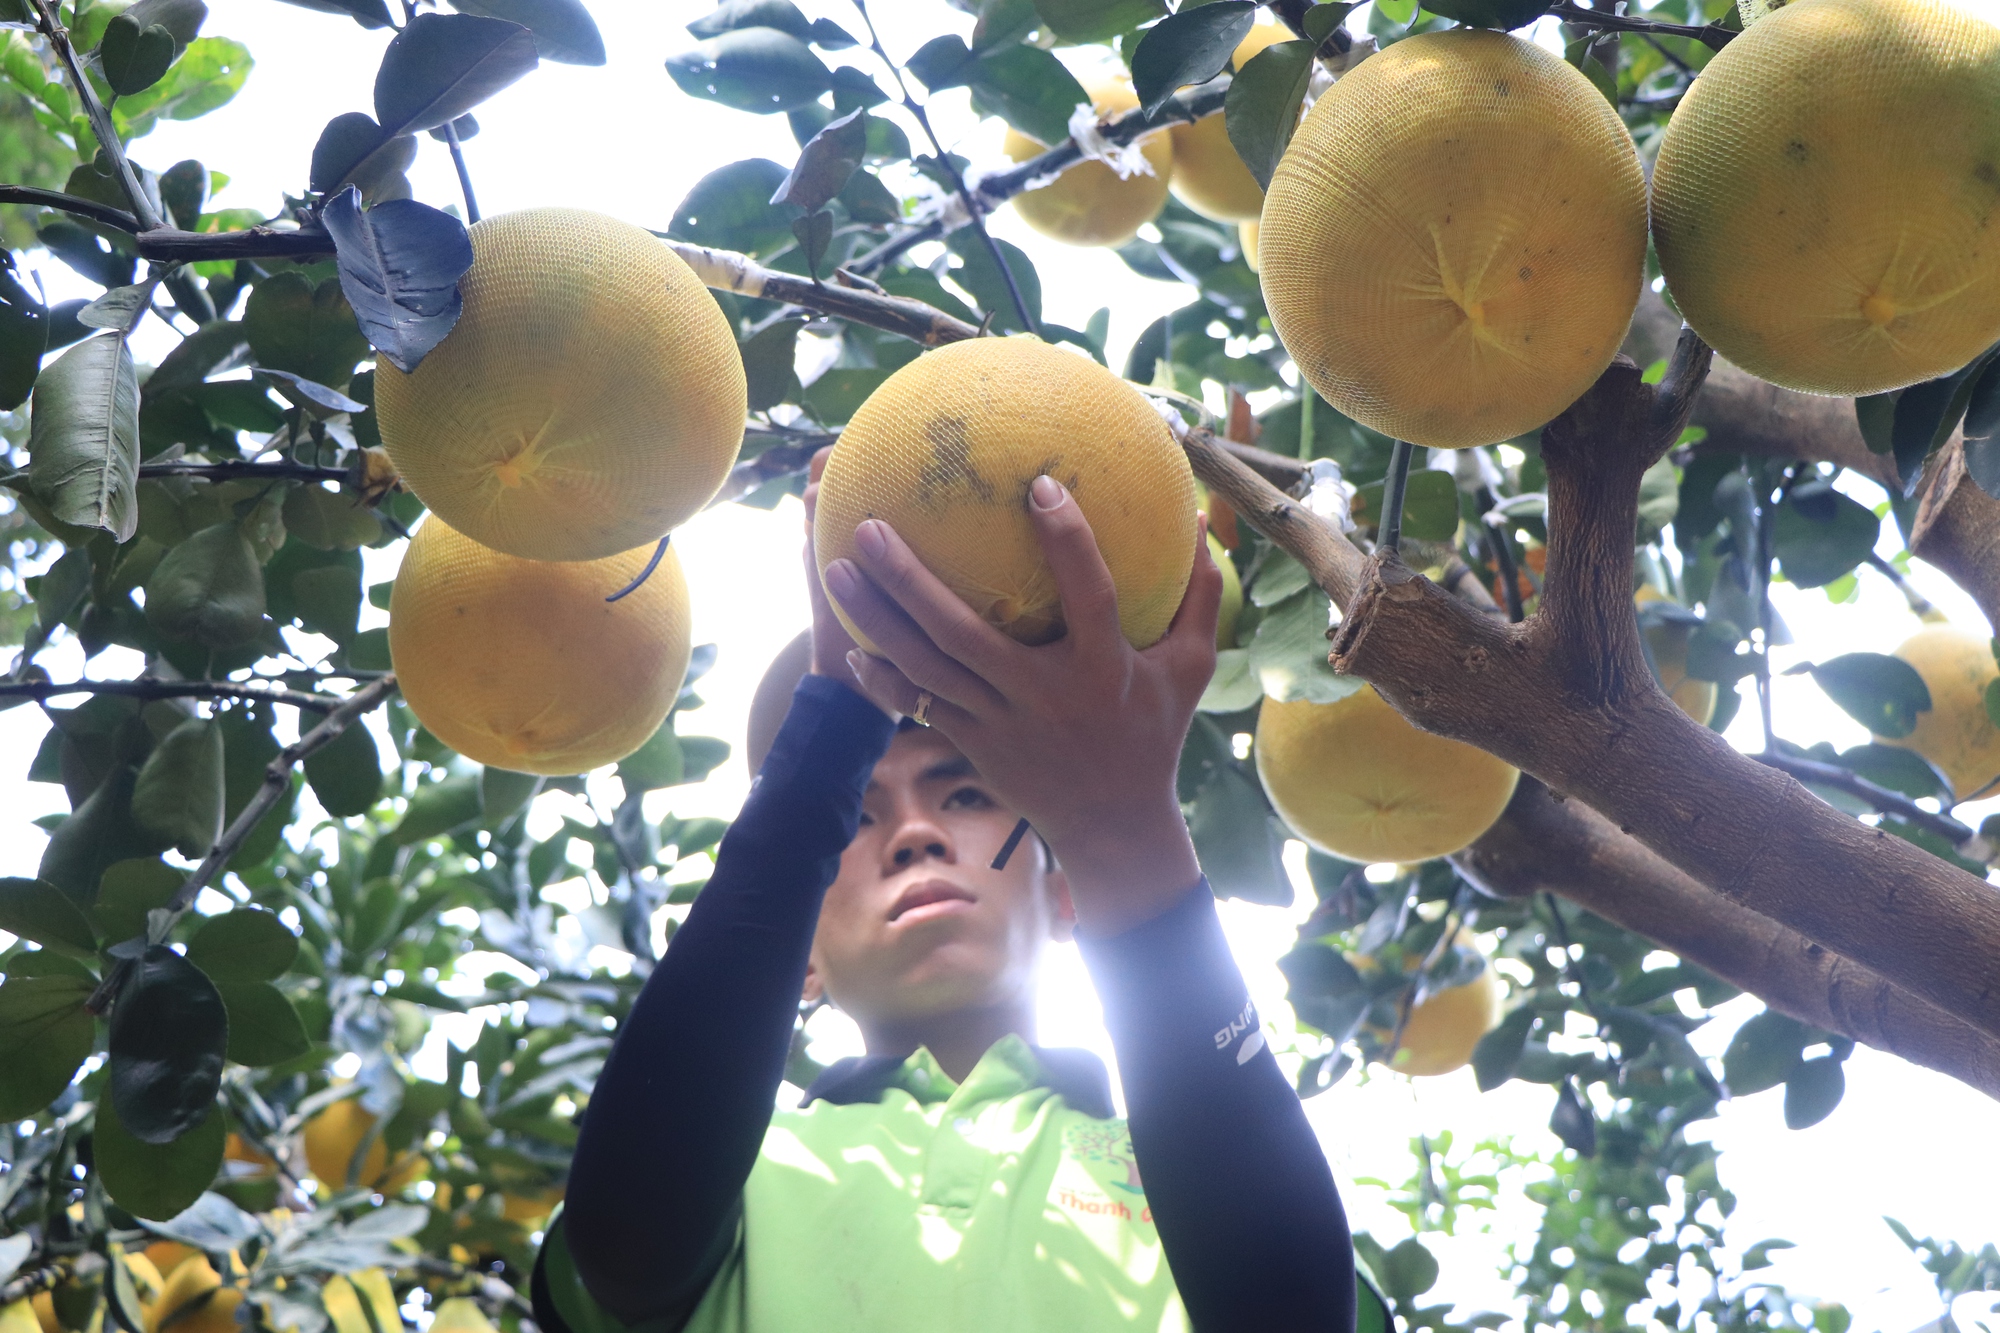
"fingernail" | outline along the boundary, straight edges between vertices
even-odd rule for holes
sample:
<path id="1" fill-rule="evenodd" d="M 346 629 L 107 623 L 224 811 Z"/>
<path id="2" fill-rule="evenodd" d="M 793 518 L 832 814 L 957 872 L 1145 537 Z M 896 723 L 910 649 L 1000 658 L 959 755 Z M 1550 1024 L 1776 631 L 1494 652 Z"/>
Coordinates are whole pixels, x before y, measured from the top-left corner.
<path id="1" fill-rule="evenodd" d="M 827 586 L 837 600 L 846 600 L 859 590 L 859 581 L 852 563 L 844 559 L 832 561 L 826 568 L 825 575 Z"/>
<path id="2" fill-rule="evenodd" d="M 1045 474 L 1036 477 L 1030 484 L 1030 495 L 1036 507 L 1044 511 L 1049 511 L 1059 507 L 1063 502 L 1065 495 L 1064 488 L 1050 476 Z"/>
<path id="3" fill-rule="evenodd" d="M 845 654 L 845 659 L 852 673 L 858 678 L 861 674 L 864 655 L 859 649 L 851 649 Z"/>
<path id="4" fill-rule="evenodd" d="M 878 559 L 886 553 L 887 545 L 882 523 L 876 520 L 866 520 L 856 528 L 855 540 L 862 553 L 872 559 Z"/>

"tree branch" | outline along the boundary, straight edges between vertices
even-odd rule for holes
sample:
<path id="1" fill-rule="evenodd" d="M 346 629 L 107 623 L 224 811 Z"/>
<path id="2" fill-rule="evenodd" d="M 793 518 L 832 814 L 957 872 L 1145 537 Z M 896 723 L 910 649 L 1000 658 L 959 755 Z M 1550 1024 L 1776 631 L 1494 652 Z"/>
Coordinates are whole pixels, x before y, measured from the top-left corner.
<path id="1" fill-rule="evenodd" d="M 1723 27 L 1719 24 L 1685 25 L 1619 14 L 1606 9 L 1585 8 L 1569 0 L 1553 6 L 1548 12 L 1566 23 L 1579 27 L 1622 32 L 1630 32 L 1682 37 L 1698 41 L 1718 51 L 1738 34 L 1738 30 Z"/>
<path id="2" fill-rule="evenodd" d="M 165 907 L 174 917 L 187 910 L 199 892 L 217 876 L 237 849 L 289 789 L 292 768 L 333 741 L 352 724 L 385 701 L 396 688 L 396 677 L 387 673 L 359 689 L 338 704 L 321 722 L 282 750 L 267 766 L 262 784 Z"/>
<path id="3" fill-rule="evenodd" d="M 315 693 L 263 687 L 249 683 L 205 680 L 177 681 L 144 679 L 128 680 L 82 680 L 66 682 L 34 681 L 0 683 L 0 698 L 41 701 L 66 695 L 83 693 L 153 700 L 181 698 L 201 698 L 253 700 L 281 703 L 320 713 L 328 713 L 343 703 L 342 698 Z"/>
<path id="4" fill-rule="evenodd" d="M 908 337 L 929 347 L 980 336 L 978 328 L 917 300 L 829 284 L 766 268 L 744 254 L 667 240 L 663 242 L 684 260 L 709 288 L 795 305 Z"/>
<path id="5" fill-rule="evenodd" d="M 174 476 L 183 476 L 217 482 L 239 479 L 324 481 L 345 482 L 352 476 L 349 468 L 278 461 L 228 461 L 216 463 L 178 460 L 140 465 L 137 476 L 141 479 Z"/>
<path id="6" fill-rule="evenodd" d="M 1841 790 L 1868 802 L 1878 811 L 1895 815 L 1962 848 L 1978 836 L 1974 829 L 1947 815 L 1925 809 L 1910 798 L 1866 779 L 1853 771 L 1837 765 L 1772 751 L 1766 751 L 1750 756 L 1758 762 L 1787 773 L 1801 781 Z"/>
<path id="7" fill-rule="evenodd" d="M 1910 546 L 1913 553 L 1944 572 L 1972 596 L 1994 630 L 2000 632 L 2000 501 L 1983 491 L 1965 470 L 1963 439 L 1959 433 L 1930 462 L 1920 491 L 1921 501 L 1912 528 Z"/>
<path id="8" fill-rule="evenodd" d="M 1503 816 L 1485 835 L 1451 860 L 1471 881 L 1495 897 L 1522 898 L 1548 891 L 1657 943 L 1801 1022 L 1845 1036 L 1959 1079 L 2000 1100 L 2000 1042 L 1853 961 L 1813 944 L 1798 933 L 1713 892 L 1577 801 L 1560 801 L 1532 777 L 1523 776 Z"/>
<path id="9" fill-rule="evenodd" d="M 32 0 L 36 27 L 50 44 L 67 73 L 100 147 L 111 161 L 140 231 L 161 227 L 162 220 L 144 191 L 126 155 L 108 110 L 100 100 L 82 68 L 68 33 L 61 24 L 55 7 L 50 0 Z"/>
<path id="10" fill-rule="evenodd" d="M 128 233 L 137 233 L 140 229 L 139 221 L 132 213 L 115 207 L 61 192 L 17 185 L 0 185 L 0 204 L 15 204 L 48 208 L 71 213 Z"/>

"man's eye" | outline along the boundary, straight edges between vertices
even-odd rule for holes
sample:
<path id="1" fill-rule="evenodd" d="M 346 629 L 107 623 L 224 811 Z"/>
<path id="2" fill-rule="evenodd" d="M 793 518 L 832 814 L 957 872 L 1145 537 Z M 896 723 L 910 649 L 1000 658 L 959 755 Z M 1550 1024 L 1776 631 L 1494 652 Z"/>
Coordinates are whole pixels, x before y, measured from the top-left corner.
<path id="1" fill-rule="evenodd" d="M 875 822 L 872 816 L 864 811 L 859 815 L 859 826 L 862 827 L 872 826 Z"/>
<path id="2" fill-rule="evenodd" d="M 976 787 L 964 787 L 953 792 L 943 803 L 944 809 L 985 809 L 994 808 L 996 804 L 992 798 Z"/>

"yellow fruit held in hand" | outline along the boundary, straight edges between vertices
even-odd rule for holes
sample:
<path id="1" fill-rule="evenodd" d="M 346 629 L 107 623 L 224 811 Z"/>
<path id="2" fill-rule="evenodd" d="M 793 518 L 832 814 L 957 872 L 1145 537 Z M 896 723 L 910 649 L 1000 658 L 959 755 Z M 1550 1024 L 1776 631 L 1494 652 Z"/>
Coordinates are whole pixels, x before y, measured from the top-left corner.
<path id="1" fill-rule="evenodd" d="M 1236 646 L 1236 630 L 1244 603 L 1244 592 L 1239 574 L 1229 553 L 1213 535 L 1206 537 L 1210 555 L 1224 578 L 1218 617 L 1216 641 L 1218 649 L 1232 648 Z"/>
<path id="2" fill-rule="evenodd" d="M 614 603 L 604 599 L 633 581 L 654 553 L 651 545 L 587 563 L 524 560 L 485 548 L 432 515 L 410 542 L 391 597 L 389 644 L 403 697 L 414 713 L 439 740 L 472 760 L 503 769 L 550 775 L 582 773 L 628 755 L 654 736 L 677 694 L 691 655 L 689 600 L 679 561 L 670 547 L 643 585 Z"/>
<path id="3" fill-rule="evenodd" d="M 1101 161 L 1084 161 L 1070 167 L 1049 184 L 1017 195 L 1012 203 L 1024 222 L 1036 232 L 1067 244 L 1083 246 L 1118 246 L 1129 240 L 1158 213 L 1166 200 L 1174 157 L 1173 140 L 1167 132 L 1154 132 L 1140 140 L 1141 151 L 1151 170 L 1121 178 L 1112 167 Z M 1086 90 L 1100 119 L 1114 117 L 1138 107 L 1138 97 L 1123 76 L 1086 81 Z M 1050 147 L 1010 128 L 1003 143 L 1003 152 L 1016 163 L 1038 156 Z"/>
<path id="4" fill-rule="evenodd" d="M 1401 40 L 1349 71 L 1310 109 L 1273 177 L 1260 225 L 1262 286 L 1277 333 L 1321 397 L 1354 419 L 1393 438 L 1445 449 L 1492 443 L 1539 427 L 1575 402 L 1617 354 L 1640 293 L 1646 242 L 1646 189 L 1632 140 L 1616 112 L 1583 74 L 1539 46 L 1504 34 L 1460 29 Z"/>
<path id="5" fill-rule="evenodd" d="M 1519 770 L 1475 747 L 1417 730 L 1369 686 L 1335 703 L 1281 702 L 1266 696 L 1261 705 L 1255 744 L 1257 770 L 1274 808 L 1299 836 L 1325 852 L 1359 862 L 1415 862 L 1459 851 L 1483 834 L 1503 812 L 1516 786 Z"/>
<path id="6" fill-rule="evenodd" d="M 2000 26 L 1947 0 L 1811 0 L 1772 10 L 1711 60 L 1678 107 L 1663 137 L 1653 178 L 1653 236 L 1669 290 L 1690 325 L 1722 355 L 1753 374 L 1797 391 L 1843 395 L 1874 394 L 1955 371 L 2000 334 Z"/>
<path id="7" fill-rule="evenodd" d="M 329 1278 L 322 1288 L 322 1304 L 337 1333 L 396 1333 L 404 1326 L 391 1284 L 381 1269 L 373 1268 Z M 368 1307 L 365 1311 L 362 1303 L 365 1298 Z"/>
<path id="8" fill-rule="evenodd" d="M 1173 192 L 1193 210 L 1217 221 L 1254 222 L 1262 208 L 1264 192 L 1238 154 L 1227 133 L 1224 114 L 1217 112 L 1191 124 L 1176 124 L 1169 129 L 1173 142 Z M 1255 24 L 1232 55 L 1231 68 L 1239 72 L 1245 63 L 1271 45 L 1296 38 L 1282 23 L 1266 21 Z"/>
<path id="9" fill-rule="evenodd" d="M 1412 1077 L 1437 1076 L 1453 1072 L 1467 1065 L 1479 1040 L 1500 1023 L 1506 988 L 1489 962 L 1473 980 L 1430 994 L 1412 1008 L 1397 1048 L 1388 1061 L 1392 1069 Z M 1393 1034 L 1393 1029 L 1370 1029 L 1385 1044 Z"/>
<path id="10" fill-rule="evenodd" d="M 196 1256 L 181 1263 L 166 1280 L 159 1297 L 148 1312 L 147 1333 L 238 1333 L 236 1313 L 245 1293 L 237 1286 L 225 1286 L 206 1256 Z"/>
<path id="11" fill-rule="evenodd" d="M 1687 668 L 1688 648 L 1694 629 L 1690 625 L 1659 623 L 1646 627 L 1644 635 L 1658 682 L 1676 705 L 1693 720 L 1705 726 L 1712 719 L 1719 695 L 1717 683 L 1688 676 Z M 1649 586 L 1640 588 L 1635 595 L 1635 604 L 1668 601 L 1655 589 Z"/>
<path id="12" fill-rule="evenodd" d="M 693 270 L 644 229 L 584 210 L 545 208 L 488 218 L 469 229 L 476 261 L 460 282 L 465 308 L 454 330 L 408 376 L 379 358 L 374 394 L 383 442 L 409 489 L 449 524 L 487 546 L 521 558 L 595 561 L 655 540 L 702 508 L 724 480 L 740 447 L 747 399 L 744 371 L 730 324 Z"/>
<path id="13" fill-rule="evenodd" d="M 1893 654 L 1916 670 L 1931 694 L 1931 709 L 1918 713 L 1914 731 L 1904 738 L 1874 737 L 1880 743 L 1913 750 L 1945 773 L 1952 783 L 1955 799 L 1960 802 L 1991 791 L 2000 781 L 2000 728 L 1995 727 L 1985 708 L 1985 691 L 2000 673 L 1987 638 L 1947 625 L 1929 625 L 1912 635 Z"/>
<path id="14" fill-rule="evenodd" d="M 333 1103 L 308 1120 L 303 1131 L 304 1154 L 311 1174 L 331 1190 L 347 1189 L 350 1166 L 361 1141 L 374 1128 L 377 1118 L 352 1097 Z M 400 1153 L 392 1167 L 386 1146 L 378 1136 L 369 1146 L 353 1176 L 357 1184 L 394 1195 L 421 1174 L 424 1162 L 414 1154 Z"/>
<path id="15" fill-rule="evenodd" d="M 1182 600 L 1192 567 L 1196 531 L 1194 479 L 1184 455 L 1144 396 L 1093 361 L 1026 336 L 970 340 L 938 348 L 899 368 L 856 412 L 833 448 L 821 483 L 813 538 L 820 572 L 836 558 L 855 558 L 854 529 L 866 518 L 882 519 L 895 529 L 930 570 L 988 621 L 1024 644 L 1047 643 L 1063 633 L 1062 606 L 1028 513 L 1030 482 L 1044 472 L 1066 486 L 1088 520 L 1115 584 L 1121 629 L 1134 646 L 1147 647 L 1163 636 Z"/>

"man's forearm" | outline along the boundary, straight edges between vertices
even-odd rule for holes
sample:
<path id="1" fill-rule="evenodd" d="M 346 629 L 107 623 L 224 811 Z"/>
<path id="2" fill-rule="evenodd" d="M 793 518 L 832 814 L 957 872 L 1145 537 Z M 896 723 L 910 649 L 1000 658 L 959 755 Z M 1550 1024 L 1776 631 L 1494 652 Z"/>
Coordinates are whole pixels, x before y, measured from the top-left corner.
<path id="1" fill-rule="evenodd" d="M 1284 1329 L 1291 1333 L 1352 1333 L 1355 1317 L 1354 1271 L 1345 1216 L 1327 1164 L 1291 1087 L 1276 1065 L 1220 928 L 1205 879 L 1178 904 L 1151 920 L 1108 938 L 1079 937 L 1083 952 L 1103 999 L 1128 1105 L 1130 1129 L 1146 1192 L 1183 1303 L 1199 1333 Z"/>
<path id="2" fill-rule="evenodd" d="M 628 1015 L 589 1102 L 572 1167 L 564 1216 L 577 1269 L 598 1303 L 627 1320 L 690 1311 L 727 1251 L 743 1186 L 756 1159 L 783 1072 L 820 903 L 855 829 L 863 789 L 893 730 L 887 718 L 865 700 L 823 677 L 807 677 L 741 814 L 718 850 L 715 872 Z"/>

